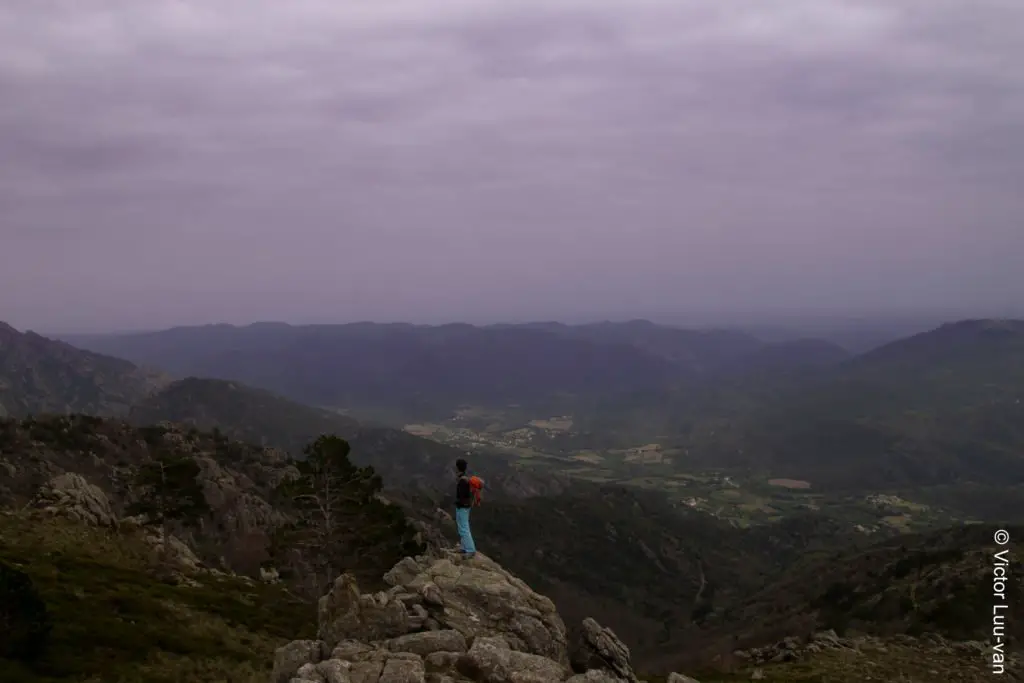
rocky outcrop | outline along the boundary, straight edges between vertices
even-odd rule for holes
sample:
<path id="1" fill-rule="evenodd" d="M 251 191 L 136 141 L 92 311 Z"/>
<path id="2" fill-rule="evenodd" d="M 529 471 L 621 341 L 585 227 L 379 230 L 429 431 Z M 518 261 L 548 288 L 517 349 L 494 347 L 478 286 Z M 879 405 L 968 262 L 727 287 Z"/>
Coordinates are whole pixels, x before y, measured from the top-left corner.
<path id="1" fill-rule="evenodd" d="M 452 630 L 469 639 L 479 636 L 501 636 L 511 649 L 550 658 L 567 667 L 568 655 L 566 628 L 550 599 L 536 593 L 523 582 L 481 554 L 467 562 L 451 554 L 436 558 L 405 558 L 385 575 L 385 581 L 393 587 L 388 591 L 371 594 L 361 594 L 353 578 L 347 574 L 339 577 L 329 593 L 319 603 L 319 638 L 331 648 L 344 639 L 379 641 L 423 630 Z"/>
<path id="2" fill-rule="evenodd" d="M 71 519 L 91 525 L 112 527 L 117 525 L 117 517 L 112 510 L 109 499 L 100 488 L 90 483 L 81 475 L 70 472 L 64 472 L 52 478 L 38 490 L 33 501 L 34 506 L 46 512 L 67 517 Z"/>
<path id="3" fill-rule="evenodd" d="M 435 557 L 405 558 L 384 575 L 389 590 L 371 594 L 362 593 L 351 575 L 341 575 L 319 603 L 318 639 L 293 641 L 277 650 L 272 677 L 275 683 L 636 683 L 628 650 L 614 634 L 591 619 L 584 621 L 578 655 L 570 659 L 565 626 L 551 601 L 480 553 L 470 560 L 445 552 Z M 678 677 L 673 682 L 692 680 Z"/>
<path id="4" fill-rule="evenodd" d="M 637 683 L 630 664 L 630 650 L 610 629 L 602 627 L 592 618 L 588 618 L 583 621 L 580 636 L 580 642 L 573 656 L 573 669 L 582 672 L 595 669 L 607 671 L 618 679 Z"/>

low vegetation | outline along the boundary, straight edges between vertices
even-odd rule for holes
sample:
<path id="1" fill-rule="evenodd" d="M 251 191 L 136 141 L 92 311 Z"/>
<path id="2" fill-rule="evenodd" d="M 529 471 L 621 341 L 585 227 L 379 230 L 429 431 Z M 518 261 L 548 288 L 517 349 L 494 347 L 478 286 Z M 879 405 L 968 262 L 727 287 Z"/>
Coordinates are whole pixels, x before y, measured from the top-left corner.
<path id="1" fill-rule="evenodd" d="M 167 582 L 154 561 L 153 548 L 136 535 L 31 514 L 7 512 L 0 515 L 0 564 L 24 573 L 31 581 L 53 625 L 45 652 L 27 661 L 0 659 L 0 679 L 7 683 L 197 683 L 204 682 L 253 683 L 265 681 L 275 646 L 309 632 L 315 621 L 315 608 L 280 585 L 265 584 L 233 575 L 208 573 L 195 577 L 197 581 Z"/>

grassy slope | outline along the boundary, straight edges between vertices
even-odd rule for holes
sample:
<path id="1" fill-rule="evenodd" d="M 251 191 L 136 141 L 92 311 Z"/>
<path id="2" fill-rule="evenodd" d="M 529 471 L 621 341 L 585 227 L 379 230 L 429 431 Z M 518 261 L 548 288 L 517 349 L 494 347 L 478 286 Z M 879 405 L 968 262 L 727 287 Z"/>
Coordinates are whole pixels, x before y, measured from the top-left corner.
<path id="1" fill-rule="evenodd" d="M 0 661 L 0 679 L 7 683 L 215 683 L 261 683 L 266 680 L 274 648 L 292 638 L 309 637 L 315 620 L 313 607 L 296 601 L 279 587 L 254 584 L 232 577 L 204 577 L 199 588 L 167 585 L 150 574 L 146 548 L 131 538 L 54 519 L 30 518 L 20 514 L 0 513 L 0 559 L 29 573 L 48 605 L 56 625 L 51 653 L 36 670 Z M 958 657 L 932 653 L 925 657 L 916 648 L 892 644 L 882 650 L 866 652 L 824 652 L 807 660 L 764 667 L 765 680 L 798 683 L 836 683 L 887 680 L 922 683 L 989 680 L 983 666 Z M 707 683 L 750 680 L 749 670 L 730 674 L 700 672 L 699 679 Z M 658 683 L 665 679 L 651 676 L 647 680 Z"/>
<path id="2" fill-rule="evenodd" d="M 295 599 L 282 588 L 225 576 L 199 576 L 200 587 L 175 586 L 160 581 L 150 572 L 149 549 L 136 538 L 59 520 L 0 513 L 0 560 L 28 573 L 51 612 L 55 626 L 50 654 L 34 669 L 0 660 L 0 679 L 7 683 L 93 682 L 114 683 L 189 683 L 210 682 L 247 683 L 266 680 L 275 647 L 308 633 L 315 624 L 315 608 Z"/>
<path id="3" fill-rule="evenodd" d="M 919 636 L 934 632 L 951 640 L 988 642 L 992 626 L 992 588 L 993 554 L 1001 549 L 992 541 L 993 525 L 971 525 L 924 534 L 907 535 L 823 559 L 810 558 L 793 564 L 781 577 L 709 621 L 704 629 L 682 633 L 675 652 L 665 647 L 658 666 L 691 668 L 716 652 L 727 655 L 734 650 L 769 644 L 788 636 L 802 637 L 830 627 L 844 634 L 862 633 L 888 638 L 899 635 Z M 861 673 L 875 666 L 894 674 L 894 681 L 898 672 L 909 676 L 908 680 L 960 680 L 955 678 L 938 679 L 925 675 L 932 667 L 942 671 L 976 670 L 978 662 L 951 660 L 945 664 L 925 667 L 923 661 L 915 663 L 912 653 L 893 641 L 889 652 L 878 652 L 845 663 Z M 1021 608 L 1021 570 L 1016 558 L 1009 570 L 1010 611 L 1006 614 L 1011 638 L 1017 633 L 1012 626 L 1024 617 Z M 812 677 L 807 680 L 848 680 L 843 678 L 813 678 L 842 664 L 834 652 L 791 667 Z M 1024 527 L 1008 527 L 1012 539 L 1022 536 Z M 1022 644 L 1012 638 L 1008 648 L 1019 653 Z"/>
<path id="4" fill-rule="evenodd" d="M 163 452 L 197 458 L 205 472 L 201 477 L 212 509 L 199 531 L 192 531 L 196 551 L 209 562 L 224 558 L 235 571 L 253 574 L 266 556 L 267 535 L 284 520 L 285 510 L 275 498 L 273 489 L 291 468 L 283 453 L 228 439 L 223 436 L 180 427 L 134 427 L 119 420 L 74 415 L 31 418 L 22 421 L 0 420 L 0 471 L 7 475 L 0 479 L 0 506 L 27 504 L 41 484 L 58 472 L 75 472 L 105 491 L 116 515 L 123 515 L 131 497 L 125 471 L 151 461 L 155 454 Z M 399 509 L 376 502 L 360 505 L 346 512 L 346 521 L 357 531 L 336 561 L 369 585 L 376 585 L 383 573 L 408 552 L 406 542 L 414 532 Z"/>
<path id="5" fill-rule="evenodd" d="M 760 670 L 764 683 L 861 683 L 868 681 L 891 683 L 986 683 L 996 678 L 1015 681 L 1022 680 L 1018 673 L 1008 669 L 1005 676 L 999 677 L 993 675 L 986 662 L 935 648 L 925 649 L 916 644 L 905 644 L 886 641 L 882 646 L 861 650 L 827 650 L 798 661 L 774 664 L 758 667 L 746 667 L 727 672 L 716 670 L 689 670 L 702 683 L 735 683 L 750 681 L 754 670 Z M 666 683 L 666 677 L 659 675 L 648 675 L 640 677 L 648 683 Z"/>

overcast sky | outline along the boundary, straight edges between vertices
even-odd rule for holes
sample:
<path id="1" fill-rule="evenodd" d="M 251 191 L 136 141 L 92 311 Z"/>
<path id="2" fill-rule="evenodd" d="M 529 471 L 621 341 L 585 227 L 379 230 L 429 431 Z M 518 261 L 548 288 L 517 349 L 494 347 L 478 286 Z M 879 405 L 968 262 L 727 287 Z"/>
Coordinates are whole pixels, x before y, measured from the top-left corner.
<path id="1" fill-rule="evenodd" d="M 269 0 L 7 0 L 0 4 L 0 318 L 24 330 L 85 331 L 224 321 L 471 320 L 574 318 L 674 312 L 954 310 L 989 315 L 1024 305 L 1024 1 L 1015 0 Z"/>

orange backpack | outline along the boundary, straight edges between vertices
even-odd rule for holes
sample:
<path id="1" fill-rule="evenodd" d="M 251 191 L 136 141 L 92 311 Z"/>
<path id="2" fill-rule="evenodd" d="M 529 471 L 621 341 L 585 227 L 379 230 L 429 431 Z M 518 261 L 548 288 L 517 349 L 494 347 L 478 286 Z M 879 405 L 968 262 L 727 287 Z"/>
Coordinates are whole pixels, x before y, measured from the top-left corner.
<path id="1" fill-rule="evenodd" d="M 484 486 L 484 483 L 482 479 L 474 475 L 474 476 L 469 477 L 469 483 L 470 489 L 473 495 L 473 506 L 479 506 L 482 501 L 482 490 Z"/>

